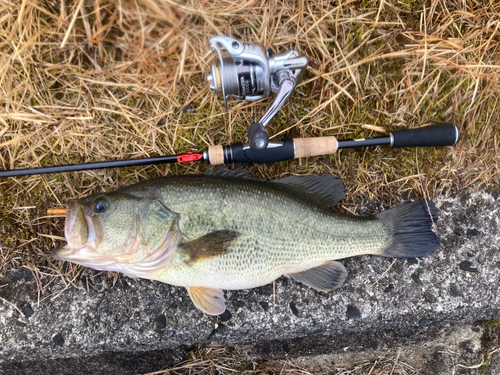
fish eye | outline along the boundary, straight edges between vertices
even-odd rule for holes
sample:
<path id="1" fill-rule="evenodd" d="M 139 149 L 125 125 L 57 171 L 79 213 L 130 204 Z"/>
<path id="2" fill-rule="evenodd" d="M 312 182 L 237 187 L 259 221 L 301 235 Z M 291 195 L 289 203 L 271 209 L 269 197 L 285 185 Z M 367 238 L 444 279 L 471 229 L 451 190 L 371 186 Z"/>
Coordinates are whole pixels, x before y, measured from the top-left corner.
<path id="1" fill-rule="evenodd" d="M 102 200 L 98 200 L 93 203 L 93 210 L 97 213 L 101 213 L 105 211 L 106 211 L 107 207 L 107 203 Z"/>

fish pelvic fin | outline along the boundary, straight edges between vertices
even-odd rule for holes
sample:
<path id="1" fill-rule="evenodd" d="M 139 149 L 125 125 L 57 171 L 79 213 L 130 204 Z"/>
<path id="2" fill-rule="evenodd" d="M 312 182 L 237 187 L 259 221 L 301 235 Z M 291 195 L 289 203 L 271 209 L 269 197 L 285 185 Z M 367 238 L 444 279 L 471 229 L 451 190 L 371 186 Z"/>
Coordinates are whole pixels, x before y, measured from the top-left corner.
<path id="1" fill-rule="evenodd" d="M 240 232 L 232 230 L 216 230 L 192 241 L 186 243 L 181 246 L 180 251 L 186 254 L 188 257 L 187 263 L 193 263 L 201 260 L 226 254 L 230 251 L 230 246 L 234 240 L 240 236 Z"/>
<path id="2" fill-rule="evenodd" d="M 194 304 L 198 308 L 207 314 L 212 315 L 219 315 L 223 313 L 226 309 L 225 304 L 225 299 L 222 290 L 196 286 L 192 286 L 187 288 L 188 293 Z"/>
<path id="3" fill-rule="evenodd" d="M 388 228 L 392 237 L 392 241 L 389 245 L 380 255 L 385 257 L 406 258 L 412 258 L 424 256 L 430 253 L 439 247 L 438 236 L 431 230 L 432 226 L 438 219 L 438 210 L 433 202 L 428 200 L 424 200 L 407 204 L 387 210 L 376 215 L 376 217 L 384 222 Z"/>
<path id="4" fill-rule="evenodd" d="M 342 263 L 335 261 L 328 261 L 317 267 L 302 272 L 286 275 L 293 279 L 319 291 L 328 292 L 340 287 L 344 282 L 347 277 L 347 271 Z"/>

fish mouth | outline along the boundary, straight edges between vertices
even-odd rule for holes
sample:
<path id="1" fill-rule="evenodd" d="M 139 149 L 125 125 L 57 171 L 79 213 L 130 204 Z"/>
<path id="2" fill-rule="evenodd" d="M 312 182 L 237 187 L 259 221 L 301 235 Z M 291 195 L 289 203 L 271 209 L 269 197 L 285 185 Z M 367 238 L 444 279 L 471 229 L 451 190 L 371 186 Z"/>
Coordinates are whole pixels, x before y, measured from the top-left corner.
<path id="1" fill-rule="evenodd" d="M 69 261 L 84 265 L 102 265 L 109 264 L 110 260 L 98 259 L 98 254 L 96 250 L 98 239 L 96 228 L 90 217 L 85 211 L 81 204 L 76 201 L 70 201 L 67 206 L 67 210 L 65 226 L 65 236 L 68 244 L 55 249 L 51 253 L 52 257 L 57 260 Z"/>
<path id="2" fill-rule="evenodd" d="M 76 201 L 70 201 L 67 205 L 67 210 L 65 226 L 65 235 L 69 248 L 79 248 L 90 244 L 90 240 L 95 240 L 95 233 L 94 226 L 92 222 L 81 205 Z"/>
<path id="3" fill-rule="evenodd" d="M 116 263 L 116 261 L 109 258 L 99 257 L 94 248 L 87 246 L 82 247 L 77 249 L 72 248 L 68 245 L 63 246 L 55 249 L 51 253 L 52 257 L 57 260 L 68 261 L 82 265 L 88 267 L 99 269 L 105 269 L 101 267 L 104 267 Z"/>
<path id="4" fill-rule="evenodd" d="M 51 254 L 52 258 L 53 258 L 57 260 L 66 260 L 75 252 L 67 246 L 69 245 L 65 245 L 60 247 L 53 250 L 52 250 Z"/>
<path id="5" fill-rule="evenodd" d="M 168 222 L 168 229 L 163 225 L 156 229 L 165 229 L 166 234 L 164 239 L 150 248 L 142 242 L 140 232 L 140 216 L 136 215 L 134 224 L 129 228 L 132 234 L 121 239 L 118 245 L 110 246 L 105 237 L 105 228 L 97 215 L 92 215 L 86 199 L 68 201 L 65 226 L 65 236 L 68 244 L 52 250 L 51 255 L 55 260 L 67 261 L 98 270 L 123 272 L 128 275 L 150 278 L 155 278 L 158 271 L 172 260 L 172 256 L 180 240 L 181 235 L 177 229 L 177 224 L 172 228 L 172 223 Z"/>

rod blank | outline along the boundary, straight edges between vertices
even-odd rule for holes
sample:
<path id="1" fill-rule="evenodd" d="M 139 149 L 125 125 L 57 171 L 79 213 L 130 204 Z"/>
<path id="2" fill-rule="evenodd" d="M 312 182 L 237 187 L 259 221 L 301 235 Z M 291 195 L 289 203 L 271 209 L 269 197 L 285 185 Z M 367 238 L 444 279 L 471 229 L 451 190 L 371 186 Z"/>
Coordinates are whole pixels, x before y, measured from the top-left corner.
<path id="1" fill-rule="evenodd" d="M 41 167 L 37 168 L 17 169 L 5 171 L 0 171 L 0 178 L 5 177 L 14 177 L 32 175 L 55 173 L 60 173 L 96 169 L 133 166 L 168 163 L 172 163 L 177 162 L 177 156 L 165 156 L 161 157 L 142 158 L 97 162 L 77 164 L 72 164 L 55 166 Z"/>

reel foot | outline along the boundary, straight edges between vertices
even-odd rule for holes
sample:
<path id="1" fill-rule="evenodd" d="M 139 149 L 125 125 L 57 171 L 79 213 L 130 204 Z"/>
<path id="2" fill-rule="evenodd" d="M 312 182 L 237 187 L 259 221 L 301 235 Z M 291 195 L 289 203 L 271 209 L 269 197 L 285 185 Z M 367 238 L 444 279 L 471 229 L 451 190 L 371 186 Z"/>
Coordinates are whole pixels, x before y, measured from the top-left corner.
<path id="1" fill-rule="evenodd" d="M 248 131 L 248 137 L 251 150 L 255 152 L 260 152 L 264 150 L 268 147 L 269 141 L 269 135 L 265 129 L 264 125 L 258 122 L 257 123 L 253 123 L 250 127 Z"/>

